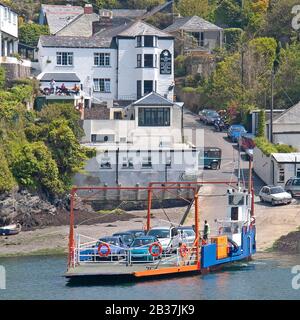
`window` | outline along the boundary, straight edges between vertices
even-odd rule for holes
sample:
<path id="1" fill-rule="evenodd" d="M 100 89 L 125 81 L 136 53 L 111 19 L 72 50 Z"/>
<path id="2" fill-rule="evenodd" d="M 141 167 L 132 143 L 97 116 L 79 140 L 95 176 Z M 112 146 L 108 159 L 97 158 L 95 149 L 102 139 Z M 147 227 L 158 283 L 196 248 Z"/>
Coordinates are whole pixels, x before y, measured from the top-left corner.
<path id="1" fill-rule="evenodd" d="M 154 45 L 154 37 L 152 36 L 144 36 L 144 47 L 153 47 Z"/>
<path id="2" fill-rule="evenodd" d="M 94 53 L 94 65 L 97 66 L 110 66 L 110 53 Z"/>
<path id="3" fill-rule="evenodd" d="M 137 67 L 140 68 L 142 67 L 142 55 L 141 54 L 137 54 Z"/>
<path id="4" fill-rule="evenodd" d="M 145 80 L 144 83 L 144 95 L 145 95 L 152 92 L 153 90 L 153 81 L 151 80 Z"/>
<path id="5" fill-rule="evenodd" d="M 282 169 L 279 169 L 279 178 L 278 182 L 284 182 L 285 180 L 285 175 L 284 168 L 280 168 Z"/>
<path id="6" fill-rule="evenodd" d="M 204 32 L 193 32 L 192 35 L 196 40 L 197 41 L 197 45 L 200 47 L 203 47 L 204 45 Z"/>
<path id="7" fill-rule="evenodd" d="M 4 13 L 4 17 L 6 21 L 8 18 L 8 8 L 5 8 Z"/>
<path id="8" fill-rule="evenodd" d="M 151 156 L 147 156 L 149 157 L 143 157 L 142 162 L 142 168 L 148 168 L 152 167 L 152 161 Z"/>
<path id="9" fill-rule="evenodd" d="M 17 18 L 16 14 L 13 14 L 13 24 L 16 25 L 17 23 Z"/>
<path id="10" fill-rule="evenodd" d="M 12 21 L 12 13 L 9 9 L 8 12 L 8 20 L 10 24 Z"/>
<path id="11" fill-rule="evenodd" d="M 138 118 L 139 126 L 170 126 L 170 108 L 139 108 L 138 114 Z"/>
<path id="12" fill-rule="evenodd" d="M 72 66 L 73 64 L 73 53 L 71 52 L 57 52 L 57 65 L 68 66 Z"/>
<path id="13" fill-rule="evenodd" d="M 110 87 L 110 79 L 95 79 L 93 80 L 94 84 L 94 91 L 97 92 L 109 93 L 111 92 Z"/>
<path id="14" fill-rule="evenodd" d="M 141 36 L 137 36 L 137 47 L 141 47 L 142 45 L 142 37 Z"/>
<path id="15" fill-rule="evenodd" d="M 145 54 L 144 57 L 144 67 L 147 68 L 152 68 L 153 66 L 153 55 L 151 54 Z"/>
<path id="16" fill-rule="evenodd" d="M 137 80 L 137 99 L 140 99 L 142 96 L 142 84 L 141 80 Z"/>
<path id="17" fill-rule="evenodd" d="M 300 178 L 300 168 L 297 168 L 297 173 L 296 174 L 297 178 Z"/>

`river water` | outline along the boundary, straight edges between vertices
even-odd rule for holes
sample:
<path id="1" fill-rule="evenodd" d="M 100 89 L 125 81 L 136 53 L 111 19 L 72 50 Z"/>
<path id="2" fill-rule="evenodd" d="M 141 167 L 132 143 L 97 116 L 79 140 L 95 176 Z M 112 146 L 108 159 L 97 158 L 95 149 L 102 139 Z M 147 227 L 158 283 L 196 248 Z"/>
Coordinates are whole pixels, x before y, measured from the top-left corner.
<path id="1" fill-rule="evenodd" d="M 63 276 L 66 266 L 66 258 L 61 256 L 44 256 L 9 258 L 0 258 L 0 264 L 6 268 L 6 290 L 0 290 L 0 300 L 12 299 L 116 299 L 185 299 L 191 300 L 198 299 L 300 299 L 300 289 L 293 289 L 292 280 L 295 275 L 291 271 L 293 266 L 300 265 L 300 255 L 257 254 L 251 262 L 244 262 L 225 267 L 222 271 L 205 275 L 199 275 L 181 278 L 147 281 L 135 283 L 119 283 L 88 286 L 70 286 Z M 300 278 L 297 282 L 300 283 Z"/>

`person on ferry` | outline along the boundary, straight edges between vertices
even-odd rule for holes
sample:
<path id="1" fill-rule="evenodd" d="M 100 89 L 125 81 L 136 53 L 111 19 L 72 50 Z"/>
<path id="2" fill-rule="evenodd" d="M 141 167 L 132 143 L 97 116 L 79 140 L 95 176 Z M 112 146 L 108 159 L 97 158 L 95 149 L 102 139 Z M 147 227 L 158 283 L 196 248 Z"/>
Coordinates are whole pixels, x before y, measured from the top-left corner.
<path id="1" fill-rule="evenodd" d="M 203 239 L 206 240 L 207 240 L 210 233 L 210 227 L 206 219 L 204 225 Z"/>

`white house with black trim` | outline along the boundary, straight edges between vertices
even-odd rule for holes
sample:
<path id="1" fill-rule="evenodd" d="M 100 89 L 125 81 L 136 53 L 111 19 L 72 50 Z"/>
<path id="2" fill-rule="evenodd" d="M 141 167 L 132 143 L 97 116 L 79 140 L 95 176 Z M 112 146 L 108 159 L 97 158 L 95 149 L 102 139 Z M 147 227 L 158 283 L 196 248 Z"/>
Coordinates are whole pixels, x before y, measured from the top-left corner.
<path id="1" fill-rule="evenodd" d="M 70 36 L 41 36 L 38 45 L 38 53 L 41 72 L 38 77 L 41 81 L 43 87 L 49 86 L 48 80 L 50 74 L 60 79 L 59 84 L 66 82 L 63 78 L 70 79 L 69 73 L 80 80 L 81 89 L 85 96 L 90 96 L 95 103 L 118 100 L 134 101 L 153 91 L 168 99 L 173 101 L 174 81 L 174 71 L 173 67 L 174 53 L 174 38 L 169 34 L 141 21 L 137 21 L 115 26 L 109 24 L 90 37 Z M 70 87 L 75 84 L 69 83 Z"/>
<path id="2" fill-rule="evenodd" d="M 167 181 L 196 180 L 199 172 L 199 152 L 194 145 L 201 145 L 201 141 L 193 145 L 183 141 L 183 128 L 182 124 L 183 104 L 176 103 L 155 92 L 152 92 L 134 102 L 124 109 L 124 119 L 84 120 L 84 128 L 85 136 L 82 141 L 84 145 L 97 149 L 97 156 L 89 161 L 85 168 L 85 174 L 78 174 L 75 182 L 78 186 L 91 184 L 102 185 L 106 184 L 111 185 L 117 184 L 128 185 L 146 185 L 151 181 Z M 198 133 L 194 135 L 201 139 L 202 134 Z"/>

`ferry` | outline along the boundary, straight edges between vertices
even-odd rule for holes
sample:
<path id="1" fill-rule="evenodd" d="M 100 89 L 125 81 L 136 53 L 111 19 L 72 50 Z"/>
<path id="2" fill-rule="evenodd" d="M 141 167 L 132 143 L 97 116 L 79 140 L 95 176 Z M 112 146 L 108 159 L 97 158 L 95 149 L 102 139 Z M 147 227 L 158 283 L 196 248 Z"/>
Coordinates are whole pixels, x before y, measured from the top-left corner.
<path id="1" fill-rule="evenodd" d="M 248 190 L 241 187 L 239 183 L 234 186 L 227 182 L 181 182 L 152 183 L 146 187 L 73 187 L 71 194 L 71 202 L 68 267 L 65 276 L 70 282 L 83 280 L 102 281 L 106 280 L 114 282 L 118 279 L 148 279 L 160 277 L 185 276 L 206 273 L 221 268 L 225 265 L 239 261 L 248 260 L 256 253 L 256 230 L 254 214 L 253 189 L 250 184 Z M 75 234 L 74 225 L 74 200 L 77 196 L 77 192 L 84 190 L 88 192 L 95 191 L 102 191 L 107 192 L 111 191 L 142 190 L 148 194 L 148 202 L 145 231 L 149 231 L 151 227 L 151 218 L 152 196 L 154 191 L 173 191 L 191 190 L 193 194 L 195 239 L 193 244 L 181 243 L 179 247 L 164 251 L 158 239 L 149 244 L 149 237 L 144 237 L 148 242 L 138 252 L 144 257 L 146 253 L 150 259 L 137 261 L 136 256 L 137 250 L 130 247 L 122 247 L 121 250 L 116 250 L 116 245 L 95 239 L 85 235 Z M 205 240 L 201 238 L 198 196 L 199 188 L 205 184 L 223 184 L 226 183 L 228 188 L 226 196 L 227 205 L 226 212 L 220 220 L 216 220 L 218 233 Z M 135 260 L 132 258 L 134 249 Z"/>

